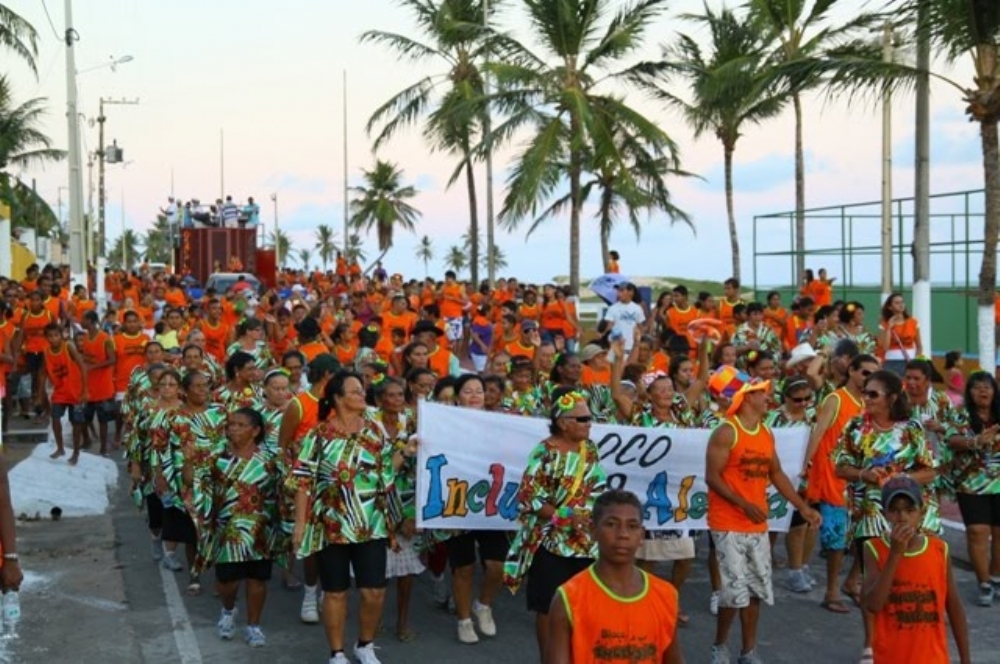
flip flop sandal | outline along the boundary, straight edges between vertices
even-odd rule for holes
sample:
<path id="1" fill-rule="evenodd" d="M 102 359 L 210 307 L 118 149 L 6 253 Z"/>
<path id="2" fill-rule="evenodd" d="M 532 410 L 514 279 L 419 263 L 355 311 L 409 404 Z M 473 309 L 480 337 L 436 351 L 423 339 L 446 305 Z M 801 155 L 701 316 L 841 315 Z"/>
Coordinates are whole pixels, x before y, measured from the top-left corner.
<path id="1" fill-rule="evenodd" d="M 861 596 L 860 589 L 850 589 L 846 585 L 841 587 L 841 593 L 850 598 L 857 607 L 861 608 Z"/>
<path id="2" fill-rule="evenodd" d="M 418 633 L 412 629 L 408 628 L 404 628 L 404 629 L 397 632 L 397 638 L 400 642 L 405 643 L 409 643 L 414 641 L 418 638 Z"/>
<path id="3" fill-rule="evenodd" d="M 859 662 L 859 664 L 873 664 L 874 660 L 872 648 L 865 648 L 862 652 Z"/>
<path id="4" fill-rule="evenodd" d="M 190 580 L 186 590 L 187 594 L 192 597 L 201 595 L 201 586 L 199 578 L 197 576 L 193 576 Z"/>
<path id="5" fill-rule="evenodd" d="M 850 613 L 850 608 L 840 599 L 835 600 L 824 600 L 820 605 L 821 607 L 830 612 L 840 614 L 845 614 Z"/>

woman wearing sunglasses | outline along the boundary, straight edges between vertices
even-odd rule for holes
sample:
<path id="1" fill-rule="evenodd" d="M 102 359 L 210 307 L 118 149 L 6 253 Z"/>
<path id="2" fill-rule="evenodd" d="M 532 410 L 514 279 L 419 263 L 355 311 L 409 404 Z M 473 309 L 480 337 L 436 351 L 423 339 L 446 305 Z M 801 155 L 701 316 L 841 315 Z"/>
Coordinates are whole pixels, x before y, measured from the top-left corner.
<path id="1" fill-rule="evenodd" d="M 922 527 L 926 532 L 939 533 L 940 523 L 937 497 L 934 485 L 938 477 L 937 464 L 928 444 L 923 426 L 911 417 L 911 407 L 899 376 L 891 371 L 879 370 L 867 377 L 863 389 L 864 413 L 847 424 L 834 453 L 837 476 L 847 481 L 848 507 L 850 518 L 849 540 L 857 547 L 857 556 L 863 556 L 862 546 L 865 540 L 888 535 L 890 528 L 883 514 L 881 499 L 881 486 L 891 476 L 907 474 L 922 486 L 926 511 Z M 861 662 L 871 662 L 872 615 L 864 612 L 865 639 Z"/>
<path id="2" fill-rule="evenodd" d="M 920 358 L 908 361 L 903 378 L 905 390 L 911 406 L 911 417 L 924 425 L 932 449 L 936 457 L 940 459 L 944 446 L 954 438 L 960 438 L 965 425 L 965 419 L 960 410 L 956 409 L 947 395 L 943 390 L 934 387 L 933 382 L 944 382 L 942 378 L 929 359 Z"/>
<path id="3" fill-rule="evenodd" d="M 594 501 L 605 490 L 606 476 L 600 465 L 597 447 L 589 438 L 593 418 L 584 395 L 574 390 L 558 389 L 552 393 L 553 403 L 549 413 L 549 437 L 539 443 L 530 454 L 518 492 L 520 529 L 514 538 L 504 569 L 504 582 L 515 593 L 523 580 L 527 579 L 527 606 L 536 616 L 536 633 L 540 654 L 544 658 L 544 646 L 548 637 L 548 613 L 556 588 L 593 563 L 596 551 L 588 529 Z"/>

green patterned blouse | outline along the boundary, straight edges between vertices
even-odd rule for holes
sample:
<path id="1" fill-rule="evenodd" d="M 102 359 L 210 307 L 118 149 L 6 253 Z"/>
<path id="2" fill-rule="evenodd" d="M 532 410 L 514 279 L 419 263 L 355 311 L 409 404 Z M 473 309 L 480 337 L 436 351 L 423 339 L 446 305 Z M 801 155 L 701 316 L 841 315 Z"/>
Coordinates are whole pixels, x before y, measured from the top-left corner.
<path id="1" fill-rule="evenodd" d="M 257 341 L 254 349 L 248 350 L 238 341 L 234 341 L 227 349 L 227 358 L 240 351 L 250 354 L 254 359 L 255 366 L 260 370 L 265 371 L 276 364 L 267 345 L 264 341 Z"/>
<path id="2" fill-rule="evenodd" d="M 213 392 L 212 401 L 222 406 L 227 413 L 232 413 L 243 407 L 249 407 L 259 411 L 263 410 L 264 397 L 261 387 L 256 384 L 252 384 L 242 389 L 235 389 L 227 382 Z"/>
<path id="3" fill-rule="evenodd" d="M 192 487 L 184 483 L 183 470 L 188 463 L 195 472 L 223 452 L 226 442 L 226 412 L 217 404 L 210 404 L 203 411 L 195 412 L 183 406 L 173 411 L 159 411 L 150 426 L 151 436 L 155 456 L 154 461 L 158 470 L 164 477 L 171 493 L 169 499 L 164 501 L 165 507 L 174 507 L 187 510 L 186 504 L 193 500 Z"/>

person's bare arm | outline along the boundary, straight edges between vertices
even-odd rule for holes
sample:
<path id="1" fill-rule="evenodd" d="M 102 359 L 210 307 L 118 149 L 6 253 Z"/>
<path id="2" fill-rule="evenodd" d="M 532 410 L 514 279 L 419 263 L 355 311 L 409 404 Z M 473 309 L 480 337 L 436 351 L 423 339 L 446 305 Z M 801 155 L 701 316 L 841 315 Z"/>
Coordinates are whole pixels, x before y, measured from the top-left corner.
<path id="1" fill-rule="evenodd" d="M 803 477 L 807 474 L 808 469 L 812 464 L 820 442 L 825 433 L 833 423 L 835 418 L 839 403 L 839 396 L 835 395 L 830 398 L 826 399 L 822 404 L 815 423 L 811 430 L 808 443 L 803 460 L 803 467 L 801 473 Z"/>
<path id="2" fill-rule="evenodd" d="M 675 623 L 670 645 L 662 657 L 662 664 L 685 664 L 683 653 L 679 640 L 677 637 L 677 623 Z"/>
<path id="3" fill-rule="evenodd" d="M 301 420 L 301 407 L 298 401 L 292 400 L 287 405 L 283 414 L 279 430 L 278 439 L 280 449 L 288 451 L 293 442 L 292 438 Z"/>
<path id="4" fill-rule="evenodd" d="M 698 345 L 697 362 L 698 360 L 698 373 L 696 378 L 684 393 L 684 397 L 693 408 L 701 398 L 705 388 L 707 386 L 710 372 L 709 349 L 711 342 L 707 334 Z"/>
<path id="5" fill-rule="evenodd" d="M 551 603 L 548 616 L 549 628 L 548 641 L 544 646 L 544 664 L 572 664 L 572 649 L 571 645 L 572 633 L 572 628 L 561 593 L 557 591 L 554 595 Z"/>
<path id="6" fill-rule="evenodd" d="M 624 365 L 623 349 L 624 345 L 623 340 L 617 340 L 613 345 L 615 351 L 614 360 L 612 364 L 611 381 L 610 389 L 612 397 L 619 411 L 620 415 L 624 418 L 631 418 L 634 406 L 633 401 L 629 396 L 627 396 L 622 388 L 622 377 Z"/>
<path id="7" fill-rule="evenodd" d="M 79 368 L 81 373 L 82 393 L 82 398 L 84 402 L 88 401 L 87 379 L 88 371 L 86 364 L 80 354 L 73 345 L 67 343 L 66 347 L 70 356 L 71 360 L 75 362 Z"/>
<path id="8" fill-rule="evenodd" d="M 951 565 L 947 556 L 944 561 L 947 566 L 947 586 L 946 609 L 960 659 L 960 664 L 971 664 L 971 659 L 968 626 L 963 604 L 955 584 Z"/>
<path id="9" fill-rule="evenodd" d="M 15 520 L 11 498 L 6 459 L 0 458 L 0 543 L 4 554 L 17 555 L 16 529 Z M 23 576 L 18 560 L 5 559 L 0 570 L 0 585 L 4 591 L 19 589 Z"/>
<path id="10" fill-rule="evenodd" d="M 806 376 L 814 390 L 819 390 L 823 385 L 825 381 L 825 373 L 828 357 L 826 353 L 822 352 L 811 360 L 807 368 Z"/>
<path id="11" fill-rule="evenodd" d="M 771 483 L 778 491 L 784 497 L 799 511 L 801 515 L 809 524 L 814 529 L 818 528 L 821 522 L 821 518 L 818 512 L 809 506 L 797 492 L 783 470 L 777 452 L 772 457 L 769 472 L 769 478 Z"/>

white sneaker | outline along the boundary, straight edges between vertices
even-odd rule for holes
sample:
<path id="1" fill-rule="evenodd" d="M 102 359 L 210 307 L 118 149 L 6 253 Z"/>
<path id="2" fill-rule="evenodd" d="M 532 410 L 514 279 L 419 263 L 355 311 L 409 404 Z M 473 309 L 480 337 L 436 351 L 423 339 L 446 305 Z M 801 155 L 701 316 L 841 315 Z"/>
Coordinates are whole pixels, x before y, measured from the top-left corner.
<path id="1" fill-rule="evenodd" d="M 159 561 L 163 559 L 164 555 L 164 551 L 161 537 L 156 537 L 151 539 L 151 556 L 154 561 Z"/>
<path id="2" fill-rule="evenodd" d="M 223 609 L 217 625 L 219 637 L 224 640 L 232 640 L 235 633 L 235 609 L 232 611 L 227 611 Z"/>
<path id="3" fill-rule="evenodd" d="M 266 645 L 266 639 L 260 627 L 256 625 L 249 625 L 246 627 L 245 638 L 248 645 L 252 648 L 258 648 Z"/>
<path id="4" fill-rule="evenodd" d="M 301 622 L 308 624 L 315 624 L 319 622 L 319 617 L 317 605 L 317 598 L 314 590 L 306 586 L 306 589 L 300 611 L 300 616 Z"/>
<path id="5" fill-rule="evenodd" d="M 350 664 L 350 660 L 342 652 L 338 652 L 337 654 L 329 659 L 329 664 Z"/>
<path id="6" fill-rule="evenodd" d="M 712 591 L 710 598 L 710 613 L 714 616 L 718 615 L 719 605 L 719 591 Z"/>
<path id="7" fill-rule="evenodd" d="M 816 580 L 813 574 L 809 565 L 807 564 L 802 567 L 802 570 L 806 579 L 810 586 L 810 588 L 814 588 L 817 584 Z"/>
<path id="8" fill-rule="evenodd" d="M 473 607 L 473 614 L 478 624 L 479 631 L 485 636 L 495 637 L 497 632 L 495 622 L 492 615 L 491 607 L 487 605 L 483 605 L 476 601 Z"/>
<path id="9" fill-rule="evenodd" d="M 174 572 L 179 572 L 184 570 L 184 565 L 177 558 L 176 551 L 166 551 L 162 559 L 162 564 L 165 569 Z"/>
<path id="10" fill-rule="evenodd" d="M 356 643 L 354 649 L 354 654 L 355 658 L 359 664 L 382 664 L 376 656 L 374 651 L 375 649 L 374 643 L 370 643 L 360 648 Z"/>
<path id="11" fill-rule="evenodd" d="M 457 631 L 458 635 L 458 639 L 461 643 L 468 644 L 475 644 L 479 642 L 479 638 L 471 619 L 459 621 Z"/>

